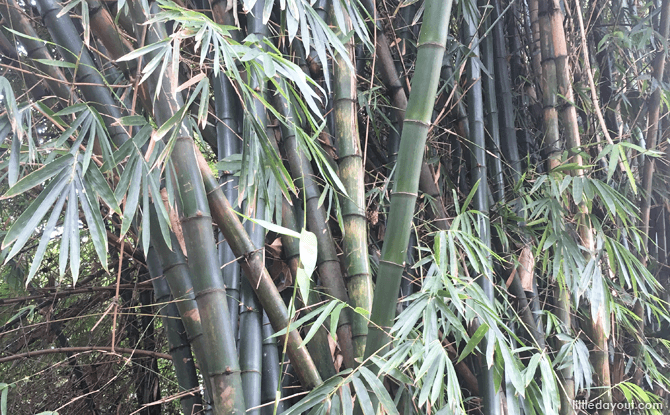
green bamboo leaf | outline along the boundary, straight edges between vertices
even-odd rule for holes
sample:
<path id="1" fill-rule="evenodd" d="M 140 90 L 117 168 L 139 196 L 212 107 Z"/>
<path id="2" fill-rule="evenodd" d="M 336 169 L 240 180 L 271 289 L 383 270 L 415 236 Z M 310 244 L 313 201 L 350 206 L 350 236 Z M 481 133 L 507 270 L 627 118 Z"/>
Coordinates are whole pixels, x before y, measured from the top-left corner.
<path id="1" fill-rule="evenodd" d="M 54 230 L 63 208 L 66 198 L 64 194 L 62 194 L 54 206 L 50 217 L 45 227 L 38 247 L 35 253 L 25 284 L 26 288 L 38 270 L 47 248 L 49 242 L 51 241 Z"/>
<path id="2" fill-rule="evenodd" d="M 334 340 L 336 339 L 336 332 L 341 312 L 347 305 L 346 303 L 339 303 L 335 309 L 333 311 L 330 317 L 330 333 Z"/>
<path id="3" fill-rule="evenodd" d="M 79 194 L 80 202 L 88 227 L 90 236 L 94 245 L 97 255 L 104 270 L 108 270 L 107 258 L 108 240 L 105 225 L 102 216 L 99 211 L 97 200 L 90 184 L 81 181 L 80 177 L 78 177 L 76 183 Z"/>
<path id="4" fill-rule="evenodd" d="M 359 370 L 361 374 L 365 379 L 371 388 L 377 398 L 385 409 L 387 414 L 392 415 L 400 415 L 395 405 L 388 392 L 382 383 L 376 375 L 364 366 L 360 366 Z"/>
<path id="5" fill-rule="evenodd" d="M 0 383 L 0 414 L 3 415 L 7 415 L 7 407 L 8 395 L 9 385 L 5 383 Z"/>
<path id="6" fill-rule="evenodd" d="M 142 169 L 143 160 L 139 160 L 136 164 L 133 175 L 126 198 L 121 229 L 121 238 L 125 235 L 130 228 L 138 206 L 142 180 L 143 167 Z"/>
<path id="7" fill-rule="evenodd" d="M 69 181 L 69 177 L 63 172 L 47 186 L 26 210 L 19 216 L 6 234 L 2 244 L 3 251 L 9 244 L 14 243 L 12 250 L 5 259 L 5 263 L 24 246 L 30 236 L 34 231 L 46 213 L 60 195 L 63 189 Z"/>
<path id="8" fill-rule="evenodd" d="M 482 323 L 476 331 L 468 342 L 465 348 L 461 354 L 460 354 L 459 358 L 456 363 L 459 363 L 472 352 L 481 341 L 489 330 L 489 326 L 485 323 Z"/>
<path id="9" fill-rule="evenodd" d="M 168 47 L 171 41 L 172 40 L 168 38 L 156 43 L 142 47 L 131 52 L 116 60 L 120 62 L 132 60 L 149 53 L 159 49 L 164 49 Z"/>
<path id="10" fill-rule="evenodd" d="M 71 183 L 68 199 L 67 215 L 69 216 L 70 224 L 70 265 L 73 281 L 73 286 L 75 286 L 78 279 L 81 261 L 80 252 L 80 243 L 79 220 L 78 199 L 75 185 Z"/>
<path id="11" fill-rule="evenodd" d="M 302 347 L 310 341 L 316 333 L 321 327 L 326 318 L 328 318 L 331 312 L 338 304 L 338 300 L 332 300 L 321 313 L 314 323 L 311 325 L 310 329 L 303 340 L 299 347 Z"/>
<path id="12" fill-rule="evenodd" d="M 460 211 L 457 211 L 459 214 L 466 211 L 471 201 L 476 194 L 480 183 L 481 182 L 477 181 L 472 188 L 465 201 L 463 202 L 462 207 Z"/>
<path id="13" fill-rule="evenodd" d="M 616 170 L 619 160 L 620 152 L 616 148 L 613 152 L 612 150 L 611 156 L 609 162 L 607 178 L 608 183 L 609 182 L 613 176 Z"/>
<path id="14" fill-rule="evenodd" d="M 38 185 L 51 178 L 65 169 L 72 166 L 75 157 L 69 153 L 31 173 L 20 180 L 5 193 L 0 199 L 4 199 L 18 195 Z"/>
<path id="15" fill-rule="evenodd" d="M 302 236 L 301 234 L 295 231 L 261 219 L 249 217 L 239 212 L 235 212 L 240 216 L 270 231 L 300 239 Z"/>
<path id="16" fill-rule="evenodd" d="M 373 407 L 372 402 L 368 393 L 364 385 L 357 375 L 353 376 L 352 381 L 358 402 L 359 402 L 364 415 L 375 415 L 375 411 Z"/>
<path id="17" fill-rule="evenodd" d="M 42 64 L 54 67 L 73 69 L 75 69 L 76 65 L 72 63 L 64 61 L 49 59 L 32 59 L 35 61 Z"/>
<path id="18" fill-rule="evenodd" d="M 90 165 L 84 176 L 86 181 L 92 189 L 95 189 L 96 194 L 115 212 L 120 215 L 122 213 L 117 200 L 107 181 L 102 174 L 95 163 Z"/>
<path id="19" fill-rule="evenodd" d="M 149 174 L 146 168 L 146 165 L 143 165 L 144 174 L 143 172 L 144 179 L 142 185 L 142 210 L 141 231 L 143 252 L 147 257 L 150 244 L 150 231 L 151 233 L 149 217 L 150 207 L 149 189 L 148 178 Z"/>

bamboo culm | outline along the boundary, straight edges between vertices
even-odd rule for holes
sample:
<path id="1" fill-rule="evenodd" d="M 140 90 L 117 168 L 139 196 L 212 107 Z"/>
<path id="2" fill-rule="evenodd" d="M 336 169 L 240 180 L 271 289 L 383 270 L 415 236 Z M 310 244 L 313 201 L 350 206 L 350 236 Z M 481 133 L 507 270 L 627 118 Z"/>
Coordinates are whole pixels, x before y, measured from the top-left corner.
<path id="1" fill-rule="evenodd" d="M 387 229 L 378 274 L 364 358 L 386 351 L 390 341 L 387 331 L 391 326 L 396 312 L 396 305 L 409 239 L 410 227 L 416 201 L 423 155 L 439 81 L 440 69 L 445 50 L 452 2 L 440 0 L 427 0 L 425 4 L 424 21 L 419 38 L 417 63 L 411 89 L 413 94 L 408 103 L 402 134 L 396 169 L 397 174 L 391 198 L 391 204 L 388 222 L 395 225 Z"/>
<path id="2" fill-rule="evenodd" d="M 335 55 L 334 76 L 334 96 L 335 140 L 338 150 L 339 176 L 348 195 L 340 197 L 344 229 L 343 242 L 343 259 L 349 297 L 352 307 L 364 309 L 369 312 L 372 307 L 372 280 L 369 266 L 367 238 L 367 225 L 363 161 L 357 119 L 357 86 L 356 75 L 351 68 L 355 66 L 350 60 L 354 55 L 353 43 L 351 39 L 345 44 L 350 56 Z M 352 322 L 352 340 L 354 356 L 358 358 L 363 357 L 368 330 L 366 315 L 354 314 Z M 351 31 L 351 22 L 349 16 L 344 13 L 345 29 Z"/>
<path id="3" fill-rule="evenodd" d="M 256 250 L 254 245 L 222 191 L 203 156 L 199 155 L 197 160 L 207 192 L 207 196 L 213 217 L 241 264 L 244 274 L 250 281 L 275 331 L 281 331 L 285 333 L 290 323 L 290 317 L 286 306 L 271 277 L 265 267 L 263 253 Z M 311 389 L 321 384 L 322 380 L 306 347 L 299 347 L 303 340 L 295 328 L 287 334 L 279 336 L 279 340 L 284 344 L 293 366 L 303 386 L 307 389 Z"/>
<path id="4" fill-rule="evenodd" d="M 484 106 L 482 92 L 482 76 L 479 43 L 479 37 L 477 31 L 479 15 L 476 1 L 470 0 L 469 6 L 465 6 L 469 11 L 464 14 L 464 44 L 470 48 L 470 56 L 466 65 L 468 118 L 470 129 L 470 152 L 472 159 L 471 184 L 479 183 L 473 199 L 474 208 L 483 214 L 478 217 L 478 236 L 487 247 L 491 248 L 490 225 L 488 218 L 489 204 L 489 196 L 487 174 L 486 147 L 484 117 Z M 483 399 L 484 413 L 488 415 L 497 415 L 501 413 L 500 403 L 495 388 L 493 368 L 488 368 L 483 358 L 480 365 L 479 382 L 479 389 Z M 493 304 L 494 298 L 494 291 L 491 258 L 486 258 L 489 263 L 484 272 L 476 279 L 486 296 Z M 484 337 L 482 347 L 486 349 L 488 340 Z"/>
<path id="5" fill-rule="evenodd" d="M 196 370 L 191 352 L 191 347 L 182 321 L 166 280 L 163 275 L 163 271 L 157 254 L 154 248 L 150 246 L 146 260 L 154 291 L 155 302 L 159 308 L 159 314 L 162 318 L 164 328 L 167 334 L 169 349 L 175 371 L 180 393 L 198 388 L 199 384 Z M 202 409 L 202 400 L 198 391 L 180 398 L 183 414 L 190 414 L 196 413 Z"/>

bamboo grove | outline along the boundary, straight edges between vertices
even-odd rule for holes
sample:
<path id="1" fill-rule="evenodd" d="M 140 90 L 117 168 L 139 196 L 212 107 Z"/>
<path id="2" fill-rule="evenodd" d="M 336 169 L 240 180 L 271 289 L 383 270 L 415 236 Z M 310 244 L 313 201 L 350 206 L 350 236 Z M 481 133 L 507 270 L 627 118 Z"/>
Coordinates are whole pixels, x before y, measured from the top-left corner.
<path id="1" fill-rule="evenodd" d="M 670 35 L 670 0 L 639 1 L 627 0 L 117 0 L 0 0 L 0 275 L 0 414 L 197 414 L 309 415 L 585 414 L 664 414 L 670 407 L 670 231 L 670 80 L 666 65 Z"/>

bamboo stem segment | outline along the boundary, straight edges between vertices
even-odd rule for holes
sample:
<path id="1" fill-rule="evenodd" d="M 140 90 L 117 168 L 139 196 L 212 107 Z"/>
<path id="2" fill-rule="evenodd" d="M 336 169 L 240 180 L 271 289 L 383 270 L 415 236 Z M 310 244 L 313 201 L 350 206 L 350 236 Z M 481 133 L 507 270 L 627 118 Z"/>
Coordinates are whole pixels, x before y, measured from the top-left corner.
<path id="1" fill-rule="evenodd" d="M 338 152 L 339 176 L 348 195 L 340 197 L 344 225 L 343 248 L 343 260 L 348 292 L 352 307 L 364 309 L 369 312 L 372 307 L 372 280 L 369 266 L 367 236 L 367 219 L 365 213 L 365 189 L 363 163 L 357 119 L 357 89 L 356 74 L 350 69 L 356 65 L 349 61 L 355 56 L 353 43 L 350 37 L 345 46 L 350 56 L 336 55 L 334 67 L 334 100 L 335 136 Z M 354 357 L 361 358 L 364 354 L 368 330 L 366 316 L 355 314 L 352 321 L 352 338 Z M 351 20 L 344 11 L 345 30 L 351 31 Z"/>
<path id="2" fill-rule="evenodd" d="M 364 358 L 386 351 L 390 340 L 387 331 L 392 325 L 396 310 L 396 305 L 409 239 L 411 221 L 413 216 L 419 183 L 420 171 L 438 85 L 441 65 L 445 50 L 452 2 L 448 0 L 427 0 L 425 4 L 424 19 L 419 39 L 417 63 L 412 83 L 412 95 L 409 100 L 404 123 L 396 168 L 397 176 L 394 185 L 388 222 L 395 225 L 387 229 L 378 274 Z"/>

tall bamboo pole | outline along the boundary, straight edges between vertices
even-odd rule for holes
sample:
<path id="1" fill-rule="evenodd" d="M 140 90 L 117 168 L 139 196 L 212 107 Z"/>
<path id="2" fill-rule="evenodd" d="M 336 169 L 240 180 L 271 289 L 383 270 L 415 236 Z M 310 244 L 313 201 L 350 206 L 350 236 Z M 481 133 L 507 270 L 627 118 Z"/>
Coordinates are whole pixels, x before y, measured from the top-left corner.
<path id="1" fill-rule="evenodd" d="M 281 331 L 285 333 L 290 323 L 290 318 L 285 304 L 264 264 L 264 255 L 256 249 L 234 211 L 220 188 L 205 159 L 199 154 L 198 161 L 207 193 L 207 196 L 213 217 L 229 243 L 235 255 L 241 258 L 240 262 L 245 275 L 250 281 L 275 331 Z M 286 335 L 278 336 L 285 346 L 292 364 L 303 386 L 309 390 L 321 384 L 322 380 L 315 366 L 311 356 L 305 347 L 299 347 L 303 340 L 295 328 Z"/>
<path id="2" fill-rule="evenodd" d="M 37 40 L 39 36 L 15 0 L 8 0 L 4 2 L 0 2 L 0 13 L 3 17 L 5 22 L 5 26 L 24 34 L 29 37 L 17 37 L 16 39 L 24 46 L 27 56 L 31 59 L 40 59 L 51 60 L 52 58 L 44 43 Z M 53 94 L 69 103 L 73 103 L 77 101 L 76 93 L 68 86 L 70 83 L 59 67 L 34 61 L 35 67 L 46 75 L 45 80 L 49 88 Z"/>
<path id="3" fill-rule="evenodd" d="M 521 169 L 521 165 L 519 157 L 515 125 L 513 98 L 511 87 L 511 80 L 507 60 L 507 50 L 505 46 L 505 38 L 502 22 L 498 22 L 493 28 L 493 53 L 495 57 L 494 72 L 495 72 L 496 94 L 498 102 L 498 106 L 501 110 L 500 125 L 500 129 L 503 154 L 508 161 L 512 171 L 512 176 L 514 183 L 520 181 Z M 501 11 L 500 0 L 495 0 L 494 5 L 493 19 L 499 18 Z"/>
<path id="4" fill-rule="evenodd" d="M 276 340 L 275 338 L 269 338 L 273 335 L 273 330 L 266 313 L 263 313 L 263 325 L 262 329 L 263 345 L 262 375 L 261 396 L 261 403 L 264 405 L 261 410 L 261 415 L 274 415 L 276 410 L 277 415 L 281 414 L 285 409 L 285 401 L 277 401 L 277 392 L 280 392 L 279 384 L 280 380 L 280 363 Z M 276 409 L 274 403 L 276 401 Z"/>
<path id="5" fill-rule="evenodd" d="M 241 281 L 240 290 L 240 339 L 239 346 L 240 366 L 242 370 L 242 381 L 247 412 L 251 415 L 258 415 L 261 410 L 249 408 L 256 408 L 261 404 L 262 338 L 262 317 L 263 313 L 249 280 L 246 278 Z M 260 219 L 265 219 L 265 195 L 261 186 L 254 184 L 247 193 L 244 210 L 248 216 Z M 269 34 L 269 29 L 262 21 L 264 2 L 257 2 L 247 16 L 247 31 L 249 35 L 255 35 L 259 38 L 266 38 Z M 265 228 L 250 221 L 246 221 L 245 227 L 257 251 L 264 252 L 265 246 Z M 267 126 L 267 116 L 264 104 L 260 99 L 253 98 L 249 105 L 251 112 L 250 116 L 254 118 L 263 129 Z M 266 97 L 267 86 L 261 77 L 255 72 L 251 72 L 251 86 L 261 97 Z M 252 142 L 259 142 L 258 138 L 252 137 L 260 134 L 252 128 L 244 128 L 244 146 L 250 147 Z M 256 175 L 257 180 L 264 180 L 264 173 L 257 170 Z"/>
<path id="6" fill-rule="evenodd" d="M 347 192 L 347 196 L 341 195 L 340 200 L 344 225 L 343 246 L 343 259 L 349 297 L 353 307 L 364 309 L 369 312 L 372 307 L 372 280 L 369 267 L 367 236 L 367 220 L 365 212 L 365 189 L 363 163 L 357 119 L 357 86 L 356 75 L 351 68 L 355 54 L 351 36 L 344 45 L 350 56 L 336 55 L 334 67 L 334 100 L 335 136 L 338 153 L 339 176 Z M 366 316 L 355 314 L 352 323 L 352 339 L 354 356 L 358 358 L 363 357 L 368 330 Z M 352 31 L 350 17 L 344 12 L 345 31 Z"/>
<path id="7" fill-rule="evenodd" d="M 560 144 L 557 105 L 556 63 L 553 57 L 553 44 L 551 20 L 546 7 L 549 5 L 543 3 L 543 13 L 538 17 L 537 32 L 533 29 L 534 41 L 540 40 L 542 65 L 540 72 L 535 68 L 536 74 L 542 74 L 540 78 L 544 109 L 543 117 L 545 137 L 545 146 L 548 152 L 548 169 L 551 170 L 558 166 L 560 162 L 559 157 L 561 149 Z M 572 404 L 575 394 L 572 364 L 568 364 L 558 373 L 562 386 L 559 390 L 561 403 L 560 410 L 562 415 L 570 415 L 574 413 Z M 570 333 L 572 328 L 571 319 L 571 308 L 570 294 L 567 288 L 557 283 L 553 291 L 555 306 L 555 313 L 566 331 Z M 557 338 L 557 348 L 562 347 L 566 343 Z M 530 3 L 532 17 L 533 6 L 539 7 L 536 0 Z M 539 34 L 539 40 L 534 38 Z"/>
<path id="8" fill-rule="evenodd" d="M 216 127 L 217 137 L 217 151 L 218 159 L 221 160 L 241 152 L 239 113 L 238 109 L 241 103 L 230 80 L 221 72 L 219 76 L 215 76 L 212 81 L 212 87 L 214 94 L 214 104 L 217 121 Z M 233 333 L 237 334 L 240 297 L 239 291 L 240 285 L 240 267 L 229 245 L 221 233 L 219 233 L 219 260 L 222 267 L 222 272 L 228 298 L 228 305 Z M 230 172 L 222 171 L 220 178 L 225 195 L 234 205 L 238 197 L 238 178 Z M 231 11 L 227 11 L 227 1 L 217 1 L 212 4 L 212 13 L 215 21 L 220 24 L 231 26 L 235 24 Z M 231 36 L 238 41 L 240 36 L 240 31 L 232 31 Z"/>
<path id="9" fill-rule="evenodd" d="M 176 305 L 173 300 L 168 284 L 164 276 L 156 250 L 151 246 L 147 255 L 147 265 L 154 290 L 154 295 L 167 335 L 170 354 L 172 359 L 178 384 L 181 392 L 187 391 L 198 388 L 199 384 L 188 338 Z M 198 391 L 180 398 L 183 414 L 194 414 L 202 409 L 201 395 Z"/>
<path id="10" fill-rule="evenodd" d="M 210 371 L 207 363 L 209 352 L 204 341 L 201 318 L 194 292 L 191 273 L 176 236 L 171 231 L 171 239 L 172 251 L 167 245 L 160 232 L 153 232 L 151 238 L 152 246 L 157 254 L 165 277 L 173 297 L 176 301 L 176 305 L 187 335 L 200 367 L 206 389 L 206 395 L 211 404 L 211 392 Z M 158 229 L 159 225 L 157 214 L 153 206 L 150 213 L 151 228 Z"/>
<path id="11" fill-rule="evenodd" d="M 581 144 L 574 101 L 566 40 L 563 24 L 564 17 L 558 0 L 547 1 L 539 4 L 540 34 L 543 68 L 542 66 L 543 94 L 545 101 L 545 114 L 548 106 L 561 107 L 561 115 L 565 128 L 566 146 L 570 153 L 571 161 L 581 166 L 583 161 L 577 152 Z M 592 316 L 591 327 L 595 349 L 591 353 L 591 358 L 598 385 L 604 389 L 600 399 L 605 403 L 612 403 L 608 345 L 602 319 L 609 318 L 605 315 Z M 578 231 L 588 259 L 595 255 L 595 245 L 592 231 L 588 216 L 588 208 L 584 202 L 577 206 L 579 227 Z M 574 397 L 574 381 L 572 377 L 572 367 L 566 367 L 559 373 L 565 389 L 561 394 L 561 412 L 565 414 L 575 412 L 571 404 Z M 558 287 L 556 292 L 558 315 L 568 330 L 570 327 L 570 295 L 567 289 Z M 579 167 L 571 171 L 573 175 L 582 176 L 584 171 Z M 550 160 L 550 168 L 556 167 L 558 160 Z M 613 414 L 611 407 L 602 413 Z M 554 133 L 558 141 L 558 129 L 556 125 Z M 557 140 L 555 146 L 560 152 L 560 144 Z M 549 121 L 557 125 L 557 120 Z"/>
<path id="12" fill-rule="evenodd" d="M 478 219 L 478 236 L 487 247 L 491 248 L 490 225 L 488 218 L 489 203 L 487 171 L 485 129 L 484 124 L 484 105 L 482 93 L 482 76 L 478 33 L 479 15 L 476 1 L 472 0 L 464 7 L 470 11 L 464 14 L 464 44 L 469 47 L 470 53 L 466 68 L 468 117 L 470 129 L 470 151 L 472 159 L 471 184 L 479 183 L 473 199 L 474 208 L 483 214 Z M 482 358 L 479 376 L 479 388 L 483 399 L 484 413 L 491 415 L 501 413 L 500 402 L 495 391 L 493 368 L 489 368 Z M 493 276 L 491 272 L 491 259 L 488 258 L 489 263 L 484 272 L 477 280 L 488 300 L 493 304 L 494 298 Z M 484 337 L 482 346 L 485 350 L 490 339 Z"/>
<path id="13" fill-rule="evenodd" d="M 225 288 L 221 276 L 207 197 L 198 166 L 194 145 L 192 138 L 183 136 L 176 139 L 171 157 L 181 195 L 180 219 L 189 260 L 189 265 L 193 273 L 193 286 L 202 324 L 204 340 L 208 352 L 207 363 L 211 379 L 215 413 L 220 414 L 243 414 L 246 408 L 242 392 L 242 386 L 235 342 L 230 325 Z"/>
<path id="14" fill-rule="evenodd" d="M 662 91 L 661 84 L 663 80 L 667 50 L 657 50 L 652 64 L 653 68 L 652 77 L 657 81 L 656 88 L 652 93 L 649 102 L 649 110 L 647 119 L 646 149 L 655 151 L 658 140 L 659 122 L 661 103 L 660 103 Z M 655 162 L 654 157 L 646 157 L 642 178 L 642 186 L 643 188 L 641 204 L 642 232 L 647 236 L 649 232 L 650 213 L 652 194 L 652 186 Z M 659 43 L 659 45 L 666 45 L 670 35 L 670 0 L 663 0 L 659 22 L 658 31 L 664 41 Z"/>
<path id="15" fill-rule="evenodd" d="M 62 8 L 55 0 L 38 0 L 37 5 L 45 24 L 55 42 L 61 46 L 61 52 L 64 59 L 77 65 L 76 78 L 78 85 L 84 96 L 102 116 L 103 120 L 113 142 L 118 146 L 129 139 L 127 131 L 117 123 L 121 117 L 122 111 L 118 104 L 114 99 L 92 60 L 68 14 L 57 17 Z"/>
<path id="16" fill-rule="evenodd" d="M 325 328 L 321 326 L 307 346 L 322 379 L 328 379 L 336 374 L 328 338 L 329 334 Z M 282 243 L 287 262 L 294 281 L 297 281 L 297 272 L 300 260 L 299 240 L 289 235 L 282 235 Z M 282 226 L 283 226 L 296 232 L 300 232 L 294 209 L 285 199 L 282 206 Z M 303 306 L 312 306 L 320 302 L 320 296 L 312 284 L 308 299 L 302 299 Z"/>
<path id="17" fill-rule="evenodd" d="M 448 0 L 427 0 L 425 4 L 424 21 L 419 38 L 417 63 L 411 89 L 412 93 L 407 108 L 396 169 L 398 174 L 394 185 L 388 222 L 394 225 L 387 228 L 378 274 L 365 353 L 366 358 L 386 350 L 389 344 L 388 330 L 392 325 L 396 310 L 396 303 L 408 245 L 411 221 L 414 211 L 419 183 L 420 170 L 437 90 L 441 66 L 446 44 L 452 2 Z"/>
<path id="18" fill-rule="evenodd" d="M 494 65 L 495 59 L 494 54 L 493 35 L 488 35 L 483 40 L 481 46 L 482 62 L 488 73 L 482 77 L 483 82 L 484 102 L 486 117 L 486 124 L 490 139 L 490 143 L 489 148 L 492 155 L 489 159 L 489 169 L 490 173 L 493 178 L 494 186 L 493 197 L 495 201 L 504 203 L 505 197 L 505 189 L 501 148 L 499 117 L 496 88 L 496 73 Z M 486 12 L 483 24 L 481 28 L 483 33 L 490 29 L 492 16 L 491 12 Z M 480 0 L 479 2 L 481 7 L 486 7 L 489 0 Z M 502 29 L 502 26 L 496 25 L 495 27 Z"/>
<path id="19" fill-rule="evenodd" d="M 349 300 L 333 239 L 328 224 L 328 219 L 324 206 L 319 206 L 321 192 L 314 178 L 314 174 L 311 164 L 297 142 L 296 131 L 282 127 L 283 138 L 291 175 L 297 187 L 303 189 L 306 207 L 307 223 L 307 228 L 316 235 L 318 252 L 317 267 L 321 281 L 327 295 L 348 304 Z M 337 337 L 344 359 L 345 367 L 355 367 L 352 339 L 352 317 L 351 309 L 345 308 L 341 313 L 337 329 Z M 280 114 L 293 122 L 297 122 L 298 119 L 291 104 L 282 98 L 280 94 L 276 94 L 274 105 Z"/>

